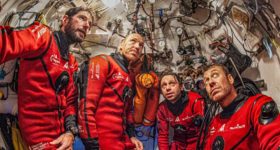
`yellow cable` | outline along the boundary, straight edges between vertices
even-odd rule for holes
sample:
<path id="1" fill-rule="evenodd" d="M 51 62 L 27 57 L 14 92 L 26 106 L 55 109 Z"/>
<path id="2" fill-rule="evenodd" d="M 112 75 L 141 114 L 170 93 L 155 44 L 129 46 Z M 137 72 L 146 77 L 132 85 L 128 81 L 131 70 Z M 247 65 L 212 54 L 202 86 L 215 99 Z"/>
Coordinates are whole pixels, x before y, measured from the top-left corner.
<path id="1" fill-rule="evenodd" d="M 13 145 L 15 150 L 26 150 L 27 148 L 27 146 L 26 146 L 24 141 L 23 140 L 20 132 L 18 128 L 17 127 L 16 123 L 14 122 L 12 125 L 12 139 Z"/>
<path id="2" fill-rule="evenodd" d="M 277 48 L 280 48 L 280 45 L 275 39 L 271 39 L 272 43 L 275 47 L 275 48 L 279 49 Z"/>
<path id="3" fill-rule="evenodd" d="M 0 88 L 0 100 L 4 97 L 4 93 Z"/>
<path id="4" fill-rule="evenodd" d="M 37 20 L 38 21 L 42 23 L 43 24 L 48 26 L 48 24 L 44 15 L 45 14 L 40 14 Z"/>

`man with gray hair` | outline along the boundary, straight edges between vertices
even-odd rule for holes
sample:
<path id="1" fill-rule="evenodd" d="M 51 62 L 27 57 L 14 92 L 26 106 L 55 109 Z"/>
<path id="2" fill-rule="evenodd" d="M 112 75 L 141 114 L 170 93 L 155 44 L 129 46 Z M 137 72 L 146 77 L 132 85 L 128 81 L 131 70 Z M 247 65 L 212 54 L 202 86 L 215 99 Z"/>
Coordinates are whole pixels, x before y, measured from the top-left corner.
<path id="1" fill-rule="evenodd" d="M 144 47 L 144 38 L 139 34 L 133 33 L 130 34 L 121 42 L 117 53 L 113 53 L 110 55 L 99 55 L 92 58 L 90 60 L 85 68 L 83 76 L 85 82 L 85 86 L 81 92 L 82 97 L 79 106 L 78 120 L 81 138 L 85 146 L 86 150 L 130 150 L 136 148 L 136 150 L 143 150 L 143 146 L 141 142 L 134 137 L 134 133 L 132 116 L 130 112 L 133 98 L 132 86 L 132 82 L 130 78 L 128 68 L 129 64 L 138 60 Z"/>

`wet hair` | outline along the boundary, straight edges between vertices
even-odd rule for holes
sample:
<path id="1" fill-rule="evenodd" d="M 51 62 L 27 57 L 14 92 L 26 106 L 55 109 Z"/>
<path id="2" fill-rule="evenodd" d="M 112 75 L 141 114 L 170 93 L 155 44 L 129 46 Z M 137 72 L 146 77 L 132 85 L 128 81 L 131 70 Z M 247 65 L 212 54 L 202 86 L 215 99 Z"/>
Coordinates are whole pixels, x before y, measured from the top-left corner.
<path id="1" fill-rule="evenodd" d="M 160 84 L 163 78 L 164 77 L 170 75 L 174 77 L 178 82 L 181 86 L 182 82 L 182 80 L 180 76 L 177 74 L 173 72 L 163 72 L 160 76 L 160 82 L 159 82 Z"/>
<path id="2" fill-rule="evenodd" d="M 91 9 L 90 8 L 86 8 L 81 6 L 80 7 L 76 7 L 70 8 L 70 9 L 66 11 L 65 15 L 66 15 L 70 17 L 71 17 L 82 11 L 84 11 L 88 12 L 91 16 L 93 22 L 95 18 L 93 14 Z"/>
<path id="3" fill-rule="evenodd" d="M 204 69 L 204 73 L 210 69 L 214 67 L 220 67 L 223 71 L 225 74 L 226 75 L 231 74 L 226 66 L 222 65 L 223 64 L 219 64 L 215 63 L 217 64 L 212 64 L 205 67 Z"/>

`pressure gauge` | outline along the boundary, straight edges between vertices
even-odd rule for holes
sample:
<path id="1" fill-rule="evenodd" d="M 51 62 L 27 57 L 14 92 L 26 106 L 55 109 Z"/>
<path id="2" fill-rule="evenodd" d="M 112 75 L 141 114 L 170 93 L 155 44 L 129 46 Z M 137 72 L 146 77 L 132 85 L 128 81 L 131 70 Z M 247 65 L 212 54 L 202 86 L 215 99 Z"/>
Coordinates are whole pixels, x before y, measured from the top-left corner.
<path id="1" fill-rule="evenodd" d="M 180 27 L 179 26 L 176 30 L 177 35 L 182 35 L 183 31 L 184 30 Z"/>
<path id="2" fill-rule="evenodd" d="M 158 43 L 160 47 L 164 47 L 165 45 L 165 41 L 161 40 L 162 41 L 158 41 L 160 42 Z"/>
<path id="3" fill-rule="evenodd" d="M 155 0 L 147 0 L 150 2 L 148 3 L 154 4 L 155 2 Z"/>

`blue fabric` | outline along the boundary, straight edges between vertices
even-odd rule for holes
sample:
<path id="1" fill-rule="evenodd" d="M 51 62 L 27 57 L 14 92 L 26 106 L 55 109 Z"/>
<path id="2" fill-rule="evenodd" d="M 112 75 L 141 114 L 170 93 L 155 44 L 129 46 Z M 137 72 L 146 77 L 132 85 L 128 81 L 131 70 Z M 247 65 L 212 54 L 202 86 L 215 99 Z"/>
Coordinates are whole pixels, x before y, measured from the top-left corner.
<path id="1" fill-rule="evenodd" d="M 136 127 L 135 128 L 135 134 L 136 138 L 140 140 L 143 144 L 144 148 L 144 150 L 156 150 L 157 146 L 157 130 L 155 126 L 142 126 L 144 125 Z"/>
<path id="2" fill-rule="evenodd" d="M 79 137 L 75 137 L 75 139 L 73 145 L 73 150 L 85 150 L 84 146 L 81 139 Z"/>

